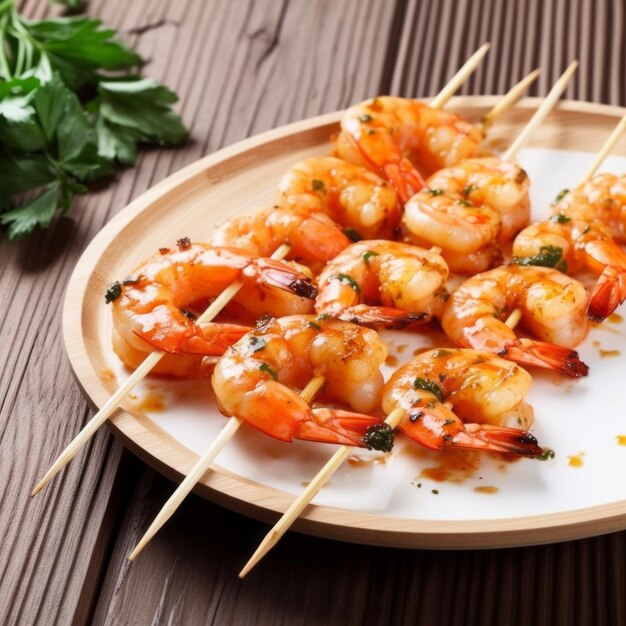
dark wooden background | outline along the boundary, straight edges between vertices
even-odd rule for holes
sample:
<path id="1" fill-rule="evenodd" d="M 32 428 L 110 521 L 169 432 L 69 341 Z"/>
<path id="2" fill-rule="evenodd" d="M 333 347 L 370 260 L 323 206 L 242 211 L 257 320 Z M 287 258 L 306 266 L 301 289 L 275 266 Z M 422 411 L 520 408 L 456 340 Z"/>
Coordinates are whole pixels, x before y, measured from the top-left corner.
<path id="1" fill-rule="evenodd" d="M 91 413 L 71 375 L 61 338 L 61 302 L 70 272 L 89 241 L 114 213 L 156 182 L 199 157 L 242 138 L 279 125 L 343 107 L 381 92 L 421 97 L 435 94 L 462 62 L 483 42 L 490 39 L 494 48 L 462 93 L 501 93 L 537 65 L 544 71 L 531 93 L 542 95 L 573 57 L 581 60 L 578 77 L 568 90 L 567 97 L 626 105 L 624 6 L 623 0 L 482 0 L 168 0 L 92 0 L 88 12 L 116 28 L 150 61 L 144 71 L 179 92 L 181 114 L 191 130 L 191 141 L 179 150 L 145 152 L 136 167 L 123 172 L 113 185 L 76 201 L 70 214 L 47 231 L 15 244 L 0 239 L 0 624 L 302 624 L 626 624 L 625 533 L 527 549 L 456 552 L 407 551 L 349 545 L 291 533 L 243 583 L 236 575 L 268 527 L 191 496 L 137 562 L 131 565 L 125 558 L 173 489 L 172 484 L 131 456 L 104 430 L 41 495 L 31 501 L 28 491 Z M 22 1 L 23 14 L 35 18 L 56 12 L 43 0 Z"/>

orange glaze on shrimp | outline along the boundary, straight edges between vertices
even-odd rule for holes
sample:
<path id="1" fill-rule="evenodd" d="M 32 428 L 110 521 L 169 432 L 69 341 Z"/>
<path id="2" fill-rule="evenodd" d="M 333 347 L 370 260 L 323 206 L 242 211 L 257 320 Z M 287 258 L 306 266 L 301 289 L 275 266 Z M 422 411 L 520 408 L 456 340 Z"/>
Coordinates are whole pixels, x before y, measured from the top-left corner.
<path id="1" fill-rule="evenodd" d="M 369 411 L 379 406 L 383 380 L 380 370 L 388 352 L 375 331 L 337 320 L 308 316 L 291 316 L 279 319 L 269 320 L 234 344 L 216 364 L 212 381 L 220 411 L 228 416 L 235 415 L 272 437 L 289 442 L 294 438 L 358 446 L 368 446 L 366 435 L 370 428 L 383 426 L 381 419 L 350 411 L 309 407 L 295 390 L 303 388 L 313 376 L 324 376 L 325 386 L 319 395 L 319 401 L 344 403 L 359 411 Z"/>
<path id="2" fill-rule="evenodd" d="M 215 324 L 202 328 L 195 322 L 194 312 L 204 309 L 210 300 L 239 278 L 248 285 L 233 298 L 256 318 L 264 313 L 279 314 L 309 310 L 317 291 L 309 279 L 284 263 L 267 259 L 250 257 L 237 250 L 216 247 L 183 239 L 175 249 L 164 249 L 135 268 L 132 276 L 128 277 L 107 294 L 112 303 L 114 332 L 114 346 L 119 356 L 127 365 L 134 367 L 141 352 L 145 355 L 156 348 L 174 355 L 221 355 L 228 344 L 246 332 L 247 328 L 227 326 L 223 335 Z M 188 370 L 182 364 L 178 370 L 161 372 L 177 375 Z"/>
<path id="3" fill-rule="evenodd" d="M 439 317 L 449 294 L 444 286 L 449 272 L 446 264 L 439 254 L 411 245 L 383 240 L 360 241 L 348 247 L 327 265 L 318 277 L 319 293 L 314 306 L 319 314 L 327 314 L 346 321 L 377 326 L 400 327 L 417 322 L 426 323 L 434 317 Z"/>
<path id="4" fill-rule="evenodd" d="M 445 307 L 441 324 L 446 334 L 459 345 L 495 353 L 522 364 L 547 368 L 574 377 L 587 376 L 588 368 L 571 348 L 581 342 L 588 330 L 587 309 L 589 297 L 583 285 L 576 280 L 550 268 L 508 265 L 474 276 L 461 285 L 452 295 Z M 504 322 L 514 309 L 521 309 L 521 327 L 543 341 L 520 338 Z"/>
<path id="5" fill-rule="evenodd" d="M 391 185 L 374 173 L 365 168 L 334 157 L 314 157 L 300 162 L 291 168 L 279 183 L 276 203 L 279 207 L 287 209 L 305 210 L 313 213 L 323 212 L 339 224 L 350 229 L 363 239 L 392 238 L 401 216 L 401 208 L 396 191 Z"/>
<path id="6" fill-rule="evenodd" d="M 425 186 L 423 176 L 427 176 L 440 169 L 457 163 L 464 159 L 481 155 L 482 133 L 458 115 L 430 107 L 426 104 L 413 100 L 390 96 L 380 96 L 373 99 L 350 107 L 341 120 L 341 132 L 335 142 L 335 152 L 337 156 L 372 169 L 394 185 L 404 203 Z"/>
<path id="7" fill-rule="evenodd" d="M 427 188 L 416 194 L 406 205 L 403 221 L 409 241 L 424 246 L 436 245 L 442 248 L 442 255 L 453 272 L 471 274 L 485 271 L 502 261 L 501 245 L 510 243 L 519 230 L 528 224 L 530 212 L 529 190 L 529 180 L 526 172 L 517 165 L 492 158 L 468 159 L 455 166 L 441 170 L 428 179 Z"/>
<path id="8" fill-rule="evenodd" d="M 283 244 L 288 243 L 291 247 L 287 258 L 299 262 L 316 271 L 352 242 L 343 232 L 341 227 L 321 211 L 315 212 L 305 208 L 286 209 L 275 206 L 259 208 L 234 216 L 221 225 L 214 234 L 211 241 L 213 245 L 237 248 L 254 256 L 269 256 Z"/>
<path id="9" fill-rule="evenodd" d="M 490 452 L 498 452 L 533 457 L 543 453 L 535 437 L 526 432 L 533 422 L 533 409 L 524 400 L 530 388 L 531 376 L 517 365 L 489 353 L 463 349 L 434 349 L 419 355 L 395 372 L 385 386 L 383 393 L 383 408 L 388 415 L 399 406 L 406 412 L 398 427 L 400 431 L 423 446 L 435 450 L 450 448 L 467 448 Z"/>

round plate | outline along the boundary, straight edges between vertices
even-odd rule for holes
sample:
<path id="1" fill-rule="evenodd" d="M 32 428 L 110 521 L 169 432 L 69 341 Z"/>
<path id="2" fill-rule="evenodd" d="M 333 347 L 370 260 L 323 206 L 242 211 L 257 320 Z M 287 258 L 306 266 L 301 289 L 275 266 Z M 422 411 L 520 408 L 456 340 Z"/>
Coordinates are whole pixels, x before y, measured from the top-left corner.
<path id="1" fill-rule="evenodd" d="M 556 449 L 556 459 L 543 463 L 527 460 L 511 463 L 487 455 L 459 454 L 436 456 L 400 438 L 394 453 L 383 459 L 359 452 L 335 476 L 293 527 L 304 532 L 349 541 L 401 547 L 466 548 L 524 545 L 579 538 L 626 528 L 626 496 L 620 478 L 626 470 L 625 424 L 626 402 L 620 390 L 620 370 L 624 365 L 624 325 L 616 318 L 593 330 L 579 350 L 592 369 L 588 379 L 573 382 L 548 373 L 533 372 L 534 385 L 529 398 L 537 413 L 534 431 L 541 444 Z M 244 141 L 199 160 L 150 189 L 117 215 L 94 239 L 81 258 L 68 285 L 63 318 L 66 348 L 77 379 L 90 401 L 101 407 L 127 372 L 119 363 L 110 348 L 110 312 L 102 298 L 108 283 L 128 274 L 140 261 L 183 236 L 206 241 L 217 224 L 249 207 L 268 203 L 278 179 L 297 160 L 328 152 L 328 138 L 338 129 L 339 112 L 285 126 Z M 148 377 L 111 420 L 111 428 L 141 459 L 178 482 L 226 421 L 216 410 L 207 381 L 180 382 Z M 269 522 L 276 519 L 333 452 L 332 446 L 307 443 L 282 444 L 244 426 L 220 455 L 214 468 L 196 488 L 200 494 L 231 509 Z M 534 218 L 546 217 L 550 200 L 564 187 L 574 185 L 624 112 L 615 107 L 563 101 L 533 137 L 519 159 L 531 176 Z M 494 149 L 505 148 L 534 112 L 541 100 L 529 98 L 498 120 L 488 135 Z M 409 359 L 414 349 L 437 341 L 425 335 L 386 332 L 385 337 L 397 362 Z M 475 121 L 498 101 L 496 97 L 456 97 L 448 106 Z M 626 160 L 611 156 L 602 168 L 617 172 L 626 170 Z M 625 152 L 623 142 L 613 153 Z"/>

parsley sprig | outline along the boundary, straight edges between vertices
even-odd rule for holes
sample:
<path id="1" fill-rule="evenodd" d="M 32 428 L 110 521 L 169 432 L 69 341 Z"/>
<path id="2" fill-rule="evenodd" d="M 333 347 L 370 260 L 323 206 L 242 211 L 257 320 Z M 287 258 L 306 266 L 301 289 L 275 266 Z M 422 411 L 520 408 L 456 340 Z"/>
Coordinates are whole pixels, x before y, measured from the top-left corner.
<path id="1" fill-rule="evenodd" d="M 25 236 L 38 227 L 47 228 L 57 211 L 67 212 L 75 194 L 86 193 L 88 182 L 112 176 L 116 166 L 134 164 L 139 144 L 175 145 L 183 141 L 187 133 L 179 117 L 171 108 L 178 96 L 162 85 L 133 73 L 143 61 L 140 57 L 117 38 L 113 30 L 103 28 L 100 21 L 85 16 L 52 18 L 38 21 L 25 20 L 17 12 L 15 0 L 0 0 L 0 225 L 6 228 L 10 240 Z"/>

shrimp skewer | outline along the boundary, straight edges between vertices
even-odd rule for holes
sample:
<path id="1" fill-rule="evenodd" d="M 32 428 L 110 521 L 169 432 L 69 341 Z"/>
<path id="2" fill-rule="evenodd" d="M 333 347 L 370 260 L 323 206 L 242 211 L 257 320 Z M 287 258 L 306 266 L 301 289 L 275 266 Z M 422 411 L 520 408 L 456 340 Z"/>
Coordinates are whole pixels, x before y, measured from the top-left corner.
<path id="1" fill-rule="evenodd" d="M 514 241 L 513 252 L 520 262 L 539 265 L 560 265 L 562 270 L 574 273 L 585 267 L 599 276 L 591 296 L 588 312 L 589 319 L 601 321 L 610 315 L 626 298 L 626 254 L 616 241 L 624 241 L 626 194 L 625 177 L 618 178 L 610 174 L 601 174 L 594 177 L 594 173 L 626 128 L 626 115 L 616 127 L 602 147 L 592 165 L 576 188 L 566 193 L 555 202 L 553 209 L 553 215 L 545 221 L 532 224 L 522 231 Z"/>
<path id="2" fill-rule="evenodd" d="M 530 215 L 529 182 L 525 171 L 511 162 L 521 147 L 557 102 L 578 64 L 573 62 L 555 84 L 547 97 L 506 153 L 502 159 L 469 159 L 455 166 L 440 170 L 428 179 L 426 188 L 413 196 L 406 204 L 403 221 L 408 237 L 413 243 L 423 246 L 434 244 L 442 247 L 442 254 L 452 272 L 472 274 L 489 269 L 501 261 L 500 244 L 510 241 L 516 233 L 528 223 Z"/>
<path id="3" fill-rule="evenodd" d="M 82 447 L 123 401 L 134 388 L 159 362 L 168 353 L 163 350 L 157 349 L 150 353 L 133 372 L 130 377 L 126 380 L 66 447 L 32 491 L 31 496 L 36 495 L 78 452 Z M 235 281 L 221 293 L 196 321 L 196 325 L 200 326 L 213 320 L 226 305 L 229 301 L 244 286 L 244 281 L 240 279 Z M 288 250 L 288 246 L 282 246 L 272 255 L 271 260 L 278 260 L 284 256 Z"/>
<path id="4" fill-rule="evenodd" d="M 573 377 L 586 376 L 589 370 L 572 348 L 584 338 L 588 330 L 587 310 L 589 295 L 582 284 L 554 269 L 528 266 L 508 265 L 475 276 L 469 279 L 454 292 L 446 305 L 442 319 L 442 326 L 446 334 L 460 346 L 491 352 L 522 364 L 548 368 Z M 526 329 L 541 340 L 521 339 L 502 321 L 512 310 L 519 310 L 522 324 Z"/>
<path id="5" fill-rule="evenodd" d="M 445 287 L 448 271 L 447 265 L 438 253 L 407 244 L 380 240 L 358 242 L 348 247 L 327 265 L 318 277 L 319 291 L 315 306 L 318 313 L 331 315 L 339 319 L 362 324 L 395 328 L 417 323 L 425 324 L 441 314 L 443 306 L 449 295 Z"/>

